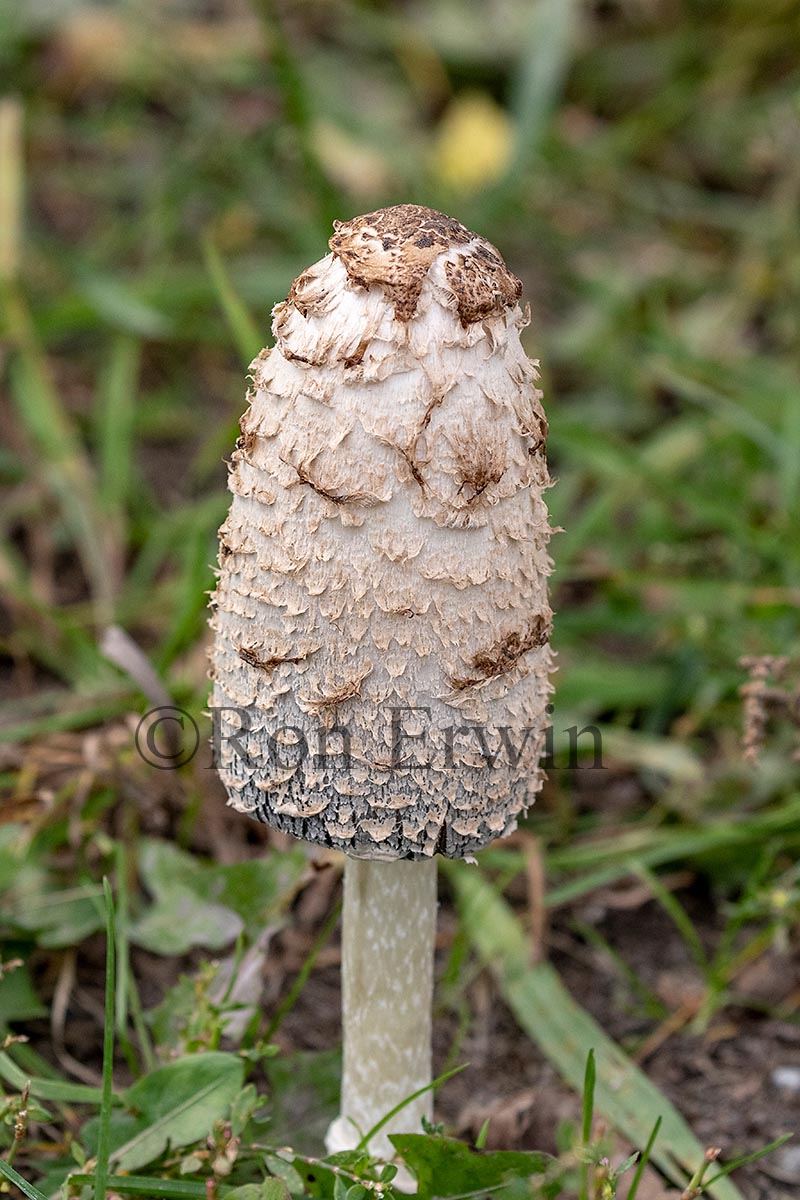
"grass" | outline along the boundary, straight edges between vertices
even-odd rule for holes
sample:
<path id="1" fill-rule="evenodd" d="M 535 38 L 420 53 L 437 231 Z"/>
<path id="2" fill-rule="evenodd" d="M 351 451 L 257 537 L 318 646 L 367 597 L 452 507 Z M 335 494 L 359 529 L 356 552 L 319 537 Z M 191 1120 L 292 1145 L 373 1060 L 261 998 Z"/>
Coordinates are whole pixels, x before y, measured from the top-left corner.
<path id="1" fill-rule="evenodd" d="M 582 1012 L 571 1047 L 525 998 L 564 983 L 524 961 L 522 880 L 531 880 L 529 842 L 495 845 L 482 855 L 483 905 L 501 906 L 509 956 L 498 964 L 482 941 L 481 914 L 461 907 L 442 984 L 441 1020 L 453 1025 L 453 1062 L 475 1022 L 475 983 L 488 966 L 527 1035 L 580 1093 L 589 1050 L 597 1052 L 594 1108 L 624 1133 L 599 1036 L 628 1062 L 654 1037 L 703 1037 L 739 1020 L 798 1022 L 798 993 L 763 996 L 748 991 L 754 964 L 790 979 L 799 915 L 800 806 L 791 697 L 798 684 L 800 401 L 796 312 L 800 295 L 798 15 L 789 0 L 681 5 L 506 0 L 499 6 L 336 1 L 333 5 L 112 3 L 95 12 L 74 1 L 49 10 L 0 5 L 6 35 L 0 48 L 0 363 L 4 444 L 0 451 L 0 655 L 0 1078 L 0 1172 L 52 1194 L 73 1171 L 75 1189 L 189 1197 L 257 1183 L 265 1198 L 310 1190 L 316 1170 L 322 1195 L 379 1183 L 372 1163 L 313 1165 L 289 1076 L 302 1070 L 291 1017 L 323 967 L 336 898 L 317 899 L 304 953 L 266 1013 L 231 981 L 272 963 L 264 929 L 301 936 L 304 898 L 317 894 L 300 851 L 264 847 L 226 820 L 203 749 L 179 772 L 154 772 L 132 748 L 137 715 L 157 703 L 133 666 L 103 656 L 102 633 L 118 624 L 155 668 L 168 696 L 197 720 L 205 747 L 205 601 L 226 501 L 224 460 L 236 437 L 248 361 L 269 338 L 269 313 L 299 270 L 323 254 L 331 219 L 407 199 L 449 210 L 500 246 L 533 304 L 526 348 L 540 359 L 551 432 L 554 594 L 559 659 L 551 778 L 527 825 L 541 854 L 544 904 L 572 959 L 589 950 L 641 1022 L 621 1049 Z M 590 902 L 638 893 L 640 914 L 660 912 L 699 997 L 682 1025 L 635 952 L 628 961 Z M 637 1194 L 643 1166 L 602 1166 L 603 1136 L 580 1163 L 587 1132 L 578 1128 L 539 1182 L 547 1195 Z M 756 765 L 741 754 L 743 655 L 790 659 Z M 669 1174 L 682 1099 L 637 1073 L 644 1108 L 628 1139 Z M 156 1071 L 218 1053 L 222 1078 L 250 1080 L 235 1103 L 222 1086 L 194 1125 L 183 1068 L 150 1093 Z M 110 1044 L 102 1045 L 104 874 L 116 892 L 114 1006 L 115 1104 L 108 1104 Z M 450 1140 L 433 1131 L 413 1151 L 429 1181 L 479 1170 Z M 74 968 L 94 996 L 94 1032 L 74 1074 Z M 569 770 L 569 727 L 601 731 L 604 770 Z M 722 1195 L 731 1184 L 691 1143 L 679 1178 Z M 269 1140 L 285 1110 L 304 1159 L 281 1165 Z M 321 1055 L 310 1066 L 319 1117 L 335 1089 L 335 1065 Z M 131 1142 L 160 1152 L 120 1176 L 113 1156 Z M 504 146 L 477 180 L 472 166 L 488 127 Z M 728 1164 L 760 1149 L 733 1139 Z M 748 1166 L 742 1188 L 771 1187 Z M 161 985 L 151 987 L 144 964 L 161 963 Z M 27 1119 L 19 1120 L 26 1079 L 32 1080 Z M 624 1011 L 606 1018 L 620 1041 Z M 230 864 L 247 859 L 242 883 Z M 588 769 L 590 738 L 578 742 Z"/>

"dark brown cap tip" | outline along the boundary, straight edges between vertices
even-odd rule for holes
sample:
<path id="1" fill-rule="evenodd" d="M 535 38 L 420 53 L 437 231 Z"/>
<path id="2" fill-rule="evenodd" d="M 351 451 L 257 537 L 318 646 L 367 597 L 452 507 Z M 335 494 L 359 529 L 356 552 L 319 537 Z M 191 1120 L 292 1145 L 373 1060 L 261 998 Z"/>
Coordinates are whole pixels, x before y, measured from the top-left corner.
<path id="1" fill-rule="evenodd" d="M 427 272 L 435 259 L 443 252 L 458 249 L 461 253 L 452 257 L 445 267 L 447 281 L 454 294 L 460 319 L 465 326 L 489 316 L 498 314 L 518 301 L 522 288 L 520 280 L 510 272 L 495 247 L 446 214 L 419 205 L 405 204 L 377 210 L 346 222 L 335 221 L 329 248 L 342 262 L 351 281 L 365 288 L 378 283 L 384 288 L 394 306 L 396 319 L 406 321 L 414 316 Z"/>

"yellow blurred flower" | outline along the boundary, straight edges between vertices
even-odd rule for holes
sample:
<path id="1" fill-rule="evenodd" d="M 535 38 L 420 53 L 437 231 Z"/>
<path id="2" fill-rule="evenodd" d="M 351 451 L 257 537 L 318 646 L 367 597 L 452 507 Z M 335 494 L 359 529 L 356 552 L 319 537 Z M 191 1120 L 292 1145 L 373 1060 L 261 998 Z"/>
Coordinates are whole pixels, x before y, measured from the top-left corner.
<path id="1" fill-rule="evenodd" d="M 442 182 L 459 191 L 474 191 L 493 183 L 503 174 L 511 159 L 513 144 L 512 125 L 507 113 L 485 92 L 465 92 L 456 97 L 449 106 L 439 125 L 434 150 L 434 170 Z"/>

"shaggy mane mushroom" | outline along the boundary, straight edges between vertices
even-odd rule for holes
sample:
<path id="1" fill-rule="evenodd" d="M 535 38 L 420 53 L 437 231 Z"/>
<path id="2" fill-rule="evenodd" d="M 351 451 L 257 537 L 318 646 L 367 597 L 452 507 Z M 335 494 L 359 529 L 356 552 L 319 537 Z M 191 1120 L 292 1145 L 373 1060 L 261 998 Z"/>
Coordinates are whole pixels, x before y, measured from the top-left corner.
<path id="1" fill-rule="evenodd" d="M 213 707 L 217 720 L 218 768 L 233 806 L 295 837 L 344 852 L 343 963 L 344 1052 L 341 1114 L 327 1136 L 330 1151 L 353 1147 L 393 1108 L 431 1081 L 431 1004 L 436 913 L 436 854 L 463 858 L 512 830 L 539 790 L 550 671 L 545 436 L 536 368 L 521 348 L 521 285 L 493 246 L 449 216 L 415 205 L 400 205 L 335 224 L 329 254 L 301 274 L 274 313 L 275 348 L 261 353 L 251 366 L 253 386 L 229 477 L 233 501 L 221 535 L 219 578 L 213 601 Z M 371 1152 L 391 1157 L 390 1133 L 417 1129 L 432 1110 L 429 1090 L 400 1111 L 370 1142 Z M 511 733 L 521 752 L 503 755 Z"/>

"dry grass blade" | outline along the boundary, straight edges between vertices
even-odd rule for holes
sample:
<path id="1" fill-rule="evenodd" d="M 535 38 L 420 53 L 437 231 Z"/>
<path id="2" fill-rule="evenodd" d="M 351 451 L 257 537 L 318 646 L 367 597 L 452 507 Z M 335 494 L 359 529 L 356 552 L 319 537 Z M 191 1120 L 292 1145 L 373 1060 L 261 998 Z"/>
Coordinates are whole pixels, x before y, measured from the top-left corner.
<path id="1" fill-rule="evenodd" d="M 16 277 L 19 264 L 23 186 L 21 145 L 22 141 L 22 107 L 17 98 L 0 99 L 0 282 L 9 282 Z"/>

